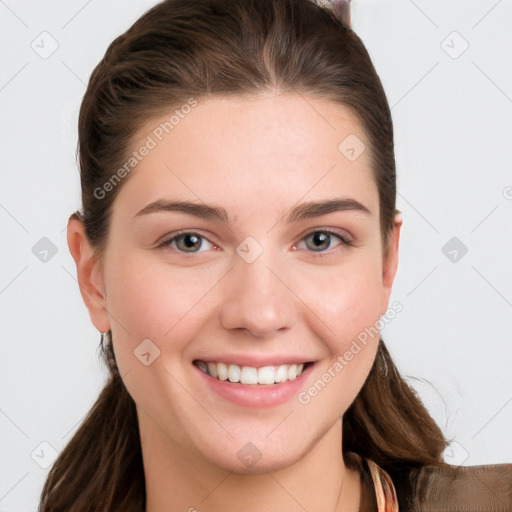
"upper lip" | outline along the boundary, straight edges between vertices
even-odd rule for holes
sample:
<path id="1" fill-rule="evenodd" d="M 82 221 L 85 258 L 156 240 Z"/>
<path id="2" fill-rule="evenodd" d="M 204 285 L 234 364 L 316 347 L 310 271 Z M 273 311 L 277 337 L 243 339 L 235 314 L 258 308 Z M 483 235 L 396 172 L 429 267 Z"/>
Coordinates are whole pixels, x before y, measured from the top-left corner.
<path id="1" fill-rule="evenodd" d="M 309 362 L 313 362 L 313 359 L 307 359 L 302 356 L 290 355 L 274 355 L 248 354 L 243 355 L 227 354 L 226 355 L 212 356 L 196 358 L 194 361 L 202 361 L 206 363 L 219 363 L 232 364 L 240 366 L 258 367 L 273 366 L 277 366 L 285 364 L 304 364 Z"/>

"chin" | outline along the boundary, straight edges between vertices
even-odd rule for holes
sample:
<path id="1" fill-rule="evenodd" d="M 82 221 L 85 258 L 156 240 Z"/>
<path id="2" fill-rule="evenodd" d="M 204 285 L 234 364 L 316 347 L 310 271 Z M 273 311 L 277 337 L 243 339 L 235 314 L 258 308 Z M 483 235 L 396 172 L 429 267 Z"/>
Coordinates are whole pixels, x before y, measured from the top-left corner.
<path id="1" fill-rule="evenodd" d="M 279 435 L 268 435 L 268 429 L 263 433 L 259 434 L 254 433 L 250 438 L 246 434 L 232 437 L 226 435 L 221 443 L 219 439 L 211 439 L 202 447 L 197 447 L 201 454 L 210 463 L 226 471 L 241 474 L 250 474 L 255 475 L 278 471 L 293 465 L 306 455 L 314 442 L 306 443 L 306 435 L 300 435 L 298 431 L 284 431 Z"/>

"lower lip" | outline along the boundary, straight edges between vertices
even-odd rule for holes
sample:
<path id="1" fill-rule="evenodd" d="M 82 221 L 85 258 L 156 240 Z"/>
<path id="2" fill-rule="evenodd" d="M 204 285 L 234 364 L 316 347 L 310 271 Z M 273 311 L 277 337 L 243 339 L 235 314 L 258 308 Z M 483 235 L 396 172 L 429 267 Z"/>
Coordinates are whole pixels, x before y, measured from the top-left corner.
<path id="1" fill-rule="evenodd" d="M 222 398 L 240 406 L 254 408 L 268 408 L 284 404 L 292 398 L 297 396 L 299 392 L 312 370 L 313 364 L 309 364 L 307 368 L 294 380 L 283 383 L 268 385 L 247 385 L 220 380 L 212 377 L 193 365 L 196 370 L 200 375 L 210 390 Z"/>

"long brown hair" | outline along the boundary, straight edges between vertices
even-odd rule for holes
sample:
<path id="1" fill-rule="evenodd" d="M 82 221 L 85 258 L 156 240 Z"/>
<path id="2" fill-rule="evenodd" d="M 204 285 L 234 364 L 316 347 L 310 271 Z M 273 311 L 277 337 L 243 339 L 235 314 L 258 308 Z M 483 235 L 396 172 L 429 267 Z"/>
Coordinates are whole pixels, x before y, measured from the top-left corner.
<path id="1" fill-rule="evenodd" d="M 108 240 L 109 219 L 115 197 L 129 176 L 129 172 L 119 173 L 120 165 L 128 160 L 134 138 L 142 124 L 172 109 L 210 95 L 256 94 L 270 90 L 311 95 L 339 103 L 354 112 L 364 129 L 368 140 L 373 174 L 378 187 L 383 247 L 387 248 L 395 214 L 396 186 L 393 128 L 389 106 L 380 80 L 361 40 L 336 12 L 311 0 L 165 0 L 148 11 L 127 31 L 113 41 L 92 74 L 80 109 L 78 150 L 82 195 L 82 210 L 73 214 L 84 222 L 87 236 L 100 256 Z M 110 331 L 102 338 L 101 348 L 110 373 L 107 383 L 89 414 L 57 459 L 49 473 L 41 495 L 39 512 L 115 512 L 143 512 L 145 507 L 145 483 L 135 403 L 127 391 L 117 369 Z M 343 452 L 353 451 L 372 460 L 391 473 L 409 467 L 444 464 L 442 457 L 447 441 L 415 392 L 400 375 L 381 337 L 374 364 L 362 389 L 343 417 Z M 107 188 L 104 183 L 117 176 L 117 181 Z"/>

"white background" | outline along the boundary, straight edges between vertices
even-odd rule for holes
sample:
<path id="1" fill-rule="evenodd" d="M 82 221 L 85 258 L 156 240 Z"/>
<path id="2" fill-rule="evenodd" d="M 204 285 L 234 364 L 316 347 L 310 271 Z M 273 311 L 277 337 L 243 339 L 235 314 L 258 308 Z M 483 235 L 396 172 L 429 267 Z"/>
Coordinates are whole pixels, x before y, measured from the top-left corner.
<path id="1" fill-rule="evenodd" d="M 384 85 L 394 117 L 398 183 L 398 206 L 404 213 L 400 264 L 391 301 L 400 301 L 405 309 L 383 330 L 384 339 L 403 375 L 408 376 L 447 436 L 455 440 L 445 459 L 450 463 L 469 465 L 512 462 L 512 265 L 512 0 L 478 0 L 354 0 L 353 26 L 366 45 Z M 105 376 L 97 351 L 100 336 L 91 323 L 79 293 L 74 263 L 68 251 L 65 230 L 68 216 L 80 206 L 79 176 L 75 160 L 78 109 L 90 74 L 111 41 L 155 3 L 151 1 L 76 0 L 70 1 L 0 0 L 0 141 L 0 222 L 1 228 L 0 305 L 1 318 L 0 401 L 1 456 L 0 461 L 0 512 L 34 512 L 47 470 L 39 466 L 51 462 L 52 448 L 61 451 L 98 395 Z M 57 253 L 44 264 L 31 250 L 45 236 L 56 246 Z M 453 263 L 441 250 L 455 236 L 469 251 Z M 46 60 L 32 49 L 43 37 L 47 51 L 54 39 L 59 46 Z"/>

